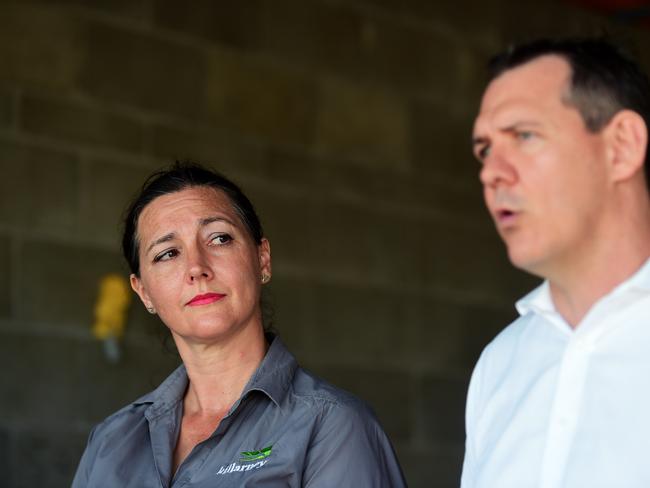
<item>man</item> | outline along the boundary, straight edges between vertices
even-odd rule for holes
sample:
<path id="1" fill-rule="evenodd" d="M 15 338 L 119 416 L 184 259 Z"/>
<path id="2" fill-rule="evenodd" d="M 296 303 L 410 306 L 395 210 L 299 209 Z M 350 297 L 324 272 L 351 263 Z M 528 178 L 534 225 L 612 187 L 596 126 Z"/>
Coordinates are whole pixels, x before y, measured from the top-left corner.
<path id="1" fill-rule="evenodd" d="M 650 247 L 650 201 L 648 189 L 646 153 L 650 115 L 650 84 L 645 75 L 613 46 L 601 40 L 541 40 L 512 49 L 492 61 L 492 79 L 484 93 L 473 136 L 474 151 L 482 166 L 480 174 L 486 204 L 514 266 L 544 279 L 543 284 L 516 304 L 520 316 L 486 347 L 474 371 L 469 389 L 466 419 L 467 437 L 462 487 L 625 488 L 650 487 Z"/>

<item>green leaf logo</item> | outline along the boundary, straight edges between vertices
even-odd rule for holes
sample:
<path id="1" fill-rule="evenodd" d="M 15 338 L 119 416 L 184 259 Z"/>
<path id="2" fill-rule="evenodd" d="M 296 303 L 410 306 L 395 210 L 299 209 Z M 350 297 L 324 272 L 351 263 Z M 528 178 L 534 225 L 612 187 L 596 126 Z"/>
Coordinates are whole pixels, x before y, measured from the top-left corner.
<path id="1" fill-rule="evenodd" d="M 257 461 L 269 457 L 272 451 L 272 445 L 269 446 L 256 451 L 247 451 L 241 452 L 240 462 L 246 462 Z"/>

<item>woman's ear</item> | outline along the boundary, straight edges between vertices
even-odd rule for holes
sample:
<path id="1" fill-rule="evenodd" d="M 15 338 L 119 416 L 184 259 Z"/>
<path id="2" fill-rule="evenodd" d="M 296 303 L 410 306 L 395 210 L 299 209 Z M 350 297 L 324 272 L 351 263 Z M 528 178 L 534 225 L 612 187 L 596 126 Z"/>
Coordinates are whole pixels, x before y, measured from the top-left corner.
<path id="1" fill-rule="evenodd" d="M 648 140 L 648 129 L 642 117 L 635 111 L 624 109 L 615 114 L 604 129 L 607 143 L 609 168 L 612 181 L 621 181 L 631 178 L 638 172 L 643 172 Z"/>
<path id="2" fill-rule="evenodd" d="M 153 305 L 145 288 L 143 282 L 134 274 L 130 274 L 130 283 L 132 288 L 139 297 L 143 304 L 148 310 L 153 308 Z"/>
<path id="3" fill-rule="evenodd" d="M 269 240 L 263 237 L 261 242 L 258 246 L 258 252 L 260 267 L 260 271 L 261 275 L 265 275 L 270 277 L 272 273 L 271 258 L 271 252 Z"/>

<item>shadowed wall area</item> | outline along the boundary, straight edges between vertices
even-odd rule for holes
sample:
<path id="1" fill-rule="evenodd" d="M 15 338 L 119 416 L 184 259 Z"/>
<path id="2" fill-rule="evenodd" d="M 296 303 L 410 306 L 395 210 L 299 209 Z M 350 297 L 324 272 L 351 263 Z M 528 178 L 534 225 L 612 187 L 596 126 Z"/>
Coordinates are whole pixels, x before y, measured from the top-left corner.
<path id="1" fill-rule="evenodd" d="M 269 0 L 179 2 L 174 0 L 0 2 L 0 447 L 2 487 L 68 487 L 91 427 L 110 413 L 155 387 L 180 361 L 161 346 L 159 325 L 133 297 L 119 364 L 110 363 L 90 331 L 100 278 L 110 272 L 126 273 L 118 248 L 120 215 L 132 194 L 150 171 L 181 158 L 209 164 L 240 183 L 256 205 L 272 245 L 274 275 L 269 288 L 276 328 L 304 366 L 371 402 L 395 445 L 411 487 L 452 487 L 458 484 L 463 448 L 463 410 L 469 373 L 483 346 L 516 315 L 512 303 L 536 282 L 511 268 L 484 207 L 468 139 L 483 83 L 483 66 L 488 56 L 511 40 L 542 34 L 595 33 L 606 27 L 642 54 L 648 43 L 648 33 L 613 24 L 602 16 L 561 3 L 509 1 Z"/>

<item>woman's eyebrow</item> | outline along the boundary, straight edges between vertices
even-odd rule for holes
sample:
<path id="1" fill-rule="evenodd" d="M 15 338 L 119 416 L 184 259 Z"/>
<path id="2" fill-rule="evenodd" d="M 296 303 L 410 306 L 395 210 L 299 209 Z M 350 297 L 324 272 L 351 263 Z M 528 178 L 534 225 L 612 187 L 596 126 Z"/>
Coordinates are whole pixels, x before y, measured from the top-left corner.
<path id="1" fill-rule="evenodd" d="M 157 239 L 150 244 L 145 252 L 147 253 L 151 251 L 153 247 L 162 243 L 168 242 L 172 240 L 176 237 L 176 232 L 171 232 Z M 203 227 L 211 223 L 221 221 L 229 224 L 234 225 L 232 221 L 227 218 L 218 216 L 214 216 L 210 217 L 204 218 L 199 221 L 199 226 Z"/>
<path id="2" fill-rule="evenodd" d="M 159 244 L 170 241 L 175 238 L 176 234 L 173 232 L 171 232 L 157 239 L 149 245 L 145 253 L 149 253 L 152 249 L 154 247 Z"/>
<path id="3" fill-rule="evenodd" d="M 227 218 L 218 216 L 214 216 L 210 217 L 204 218 L 199 221 L 199 225 L 202 227 L 214 222 L 219 222 L 219 221 L 227 223 L 234 226 L 233 222 Z"/>

